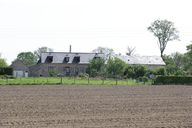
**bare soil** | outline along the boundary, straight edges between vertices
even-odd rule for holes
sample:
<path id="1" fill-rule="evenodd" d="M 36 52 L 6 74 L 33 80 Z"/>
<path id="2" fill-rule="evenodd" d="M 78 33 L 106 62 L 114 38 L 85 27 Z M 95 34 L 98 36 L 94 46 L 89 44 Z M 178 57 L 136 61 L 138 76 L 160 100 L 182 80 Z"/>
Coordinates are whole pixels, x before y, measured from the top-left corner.
<path id="1" fill-rule="evenodd" d="M 192 128 L 192 86 L 138 86 L 134 87 L 122 86 L 69 86 L 55 86 L 0 86 L 0 128 Z"/>

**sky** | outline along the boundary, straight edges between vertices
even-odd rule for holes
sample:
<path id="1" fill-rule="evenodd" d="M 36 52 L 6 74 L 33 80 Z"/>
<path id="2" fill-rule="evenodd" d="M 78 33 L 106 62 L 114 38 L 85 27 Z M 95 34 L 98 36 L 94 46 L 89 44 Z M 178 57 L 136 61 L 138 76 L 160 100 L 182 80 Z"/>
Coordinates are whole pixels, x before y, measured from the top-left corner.
<path id="1" fill-rule="evenodd" d="M 174 25 L 180 33 L 180 40 L 168 42 L 167 48 L 164 53 L 169 54 L 175 52 L 186 53 L 186 45 L 191 44 L 192 38 L 192 19 L 191 15 L 192 9 L 192 0 L 0 0 L 0 49 L 1 57 L 5 58 L 9 64 L 16 58 L 18 53 L 31 51 L 32 52 L 40 47 L 45 46 L 52 48 L 56 52 L 68 52 L 70 43 L 72 46 L 72 52 L 90 52 L 100 46 L 114 49 L 115 53 L 120 53 L 124 55 L 127 51 L 127 47 L 135 47 L 135 54 L 143 56 L 150 56 L 155 55 L 159 56 L 160 52 L 157 43 L 157 39 L 147 29 L 151 24 L 154 21 L 158 19 L 164 20 L 165 19 L 174 22 Z"/>

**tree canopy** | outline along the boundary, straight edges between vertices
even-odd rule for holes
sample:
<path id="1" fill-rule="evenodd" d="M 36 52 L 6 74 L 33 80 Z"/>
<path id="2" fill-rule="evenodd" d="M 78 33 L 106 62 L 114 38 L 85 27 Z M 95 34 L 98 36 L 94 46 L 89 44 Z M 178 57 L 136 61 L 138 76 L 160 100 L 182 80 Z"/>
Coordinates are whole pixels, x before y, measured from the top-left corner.
<path id="1" fill-rule="evenodd" d="M 192 75 L 192 44 L 191 44 L 187 46 L 187 53 L 185 54 L 186 58 L 184 59 L 186 59 L 185 62 L 185 69 L 188 74 Z"/>
<path id="2" fill-rule="evenodd" d="M 97 76 L 102 75 L 102 74 L 105 69 L 104 70 L 105 66 L 105 60 L 102 58 L 96 58 L 91 60 L 87 69 L 87 73 L 92 77 L 93 77 Z"/>
<path id="3" fill-rule="evenodd" d="M 122 76 L 124 72 L 124 69 L 126 65 L 126 63 L 118 58 L 114 57 L 116 58 L 110 58 L 107 63 L 107 70 L 108 74 L 112 75 L 113 77 L 116 76 Z"/>
<path id="4" fill-rule="evenodd" d="M 99 47 L 95 49 L 94 48 L 93 52 L 98 53 L 103 53 L 104 55 L 104 59 L 108 60 L 106 59 L 108 59 L 115 54 L 113 49 L 109 48 L 101 47 Z"/>
<path id="5" fill-rule="evenodd" d="M 148 30 L 154 34 L 154 36 L 158 38 L 158 42 L 160 50 L 161 57 L 163 57 L 163 53 L 166 47 L 168 42 L 174 40 L 178 39 L 179 37 L 178 32 L 174 26 L 174 23 L 170 21 L 166 20 L 158 20 L 154 21 L 151 25 L 151 26 L 148 27 Z"/>
<path id="6" fill-rule="evenodd" d="M 2 58 L 0 58 L 0 67 L 7 67 L 8 65 L 6 62 L 6 60 Z"/>
<path id="7" fill-rule="evenodd" d="M 34 53 L 39 59 L 41 55 L 41 53 L 46 52 L 53 52 L 53 49 L 51 48 L 49 48 L 45 46 L 41 47 L 34 51 Z"/>
<path id="8" fill-rule="evenodd" d="M 23 62 L 26 66 L 30 66 L 36 64 L 37 62 L 37 57 L 31 52 L 22 52 L 17 55 L 17 59 L 15 60 L 19 60 Z"/>

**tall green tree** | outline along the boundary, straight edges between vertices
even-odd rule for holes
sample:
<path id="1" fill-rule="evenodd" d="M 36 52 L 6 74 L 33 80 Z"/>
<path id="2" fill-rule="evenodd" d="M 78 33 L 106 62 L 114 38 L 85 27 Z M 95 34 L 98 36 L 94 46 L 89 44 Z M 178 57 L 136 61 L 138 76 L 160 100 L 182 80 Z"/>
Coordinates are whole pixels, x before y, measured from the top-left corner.
<path id="1" fill-rule="evenodd" d="M 37 62 L 37 57 L 31 52 L 22 52 L 17 55 L 17 59 L 15 60 L 19 60 L 23 62 L 26 66 L 30 66 L 36 64 Z"/>
<path id="2" fill-rule="evenodd" d="M 176 53 L 172 53 L 171 55 L 164 55 L 164 57 L 163 57 L 166 64 L 166 71 L 167 75 L 185 75 L 184 67 L 186 62 L 186 57 L 185 55 L 178 52 L 174 52 Z"/>
<path id="3" fill-rule="evenodd" d="M 105 59 L 103 58 L 95 58 L 91 60 L 87 69 L 87 73 L 92 77 L 99 76 L 103 74 L 103 71 L 105 71 Z"/>
<path id="4" fill-rule="evenodd" d="M 171 41 L 178 39 L 179 39 L 179 35 L 178 32 L 174 26 L 174 23 L 170 21 L 166 20 L 158 20 L 154 21 L 151 25 L 151 26 L 148 27 L 148 30 L 153 33 L 156 38 L 157 36 L 158 42 L 158 43 L 160 50 L 161 57 L 163 58 L 163 53 L 166 47 L 168 42 Z"/>
<path id="5" fill-rule="evenodd" d="M 171 56 L 173 58 L 174 66 L 175 64 L 176 68 L 181 69 L 183 69 L 184 63 L 184 59 L 185 59 L 183 54 L 182 54 L 178 52 L 174 52 L 176 53 L 172 53 Z"/>
<path id="6" fill-rule="evenodd" d="M 187 53 L 185 55 L 186 59 L 185 62 L 185 69 L 189 75 L 192 75 L 192 44 L 191 44 L 187 46 Z"/>
<path id="7" fill-rule="evenodd" d="M 34 53 L 39 59 L 41 55 L 41 53 L 46 52 L 53 52 L 53 49 L 51 48 L 49 48 L 45 46 L 41 47 L 34 51 Z"/>
<path id="8" fill-rule="evenodd" d="M 5 59 L 1 58 L 0 59 L 0 67 L 7 67 L 8 65 Z"/>
<path id="9" fill-rule="evenodd" d="M 107 63 L 107 71 L 109 75 L 109 76 L 113 77 L 122 76 L 124 75 L 124 71 L 126 64 L 126 63 L 118 58 L 114 57 L 116 58 L 109 58 L 108 62 Z"/>

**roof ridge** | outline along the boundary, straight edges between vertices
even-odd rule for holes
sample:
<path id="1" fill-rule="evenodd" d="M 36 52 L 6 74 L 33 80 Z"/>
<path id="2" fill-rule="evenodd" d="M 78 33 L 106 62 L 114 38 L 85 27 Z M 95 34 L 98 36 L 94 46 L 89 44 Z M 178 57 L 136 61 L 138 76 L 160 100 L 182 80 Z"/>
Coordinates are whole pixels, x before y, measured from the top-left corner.
<path id="1" fill-rule="evenodd" d="M 99 53 L 87 52 L 41 52 L 44 53 L 58 53 L 71 54 L 78 54 L 76 53 L 81 54 L 102 54 L 104 53 Z"/>

